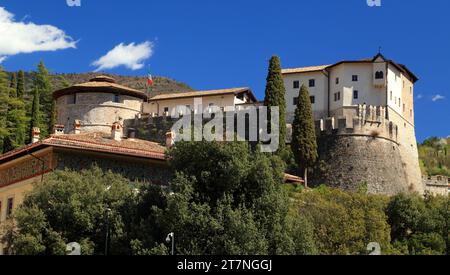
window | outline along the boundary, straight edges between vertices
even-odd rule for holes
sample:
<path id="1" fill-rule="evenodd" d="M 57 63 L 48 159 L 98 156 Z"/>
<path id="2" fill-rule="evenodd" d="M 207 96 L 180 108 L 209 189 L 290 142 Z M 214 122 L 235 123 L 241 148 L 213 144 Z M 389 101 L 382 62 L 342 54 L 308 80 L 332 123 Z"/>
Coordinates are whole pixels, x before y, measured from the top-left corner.
<path id="1" fill-rule="evenodd" d="M 13 206 L 14 201 L 13 198 L 9 198 L 7 201 L 6 216 L 8 218 L 12 216 L 13 210 L 13 208 L 14 204 Z"/>
<path id="2" fill-rule="evenodd" d="M 311 104 L 315 104 L 315 96 L 310 96 L 310 98 Z"/>
<path id="3" fill-rule="evenodd" d="M 300 88 L 300 82 L 298 81 L 294 81 L 293 84 L 293 88 L 296 89 Z"/>
<path id="4" fill-rule="evenodd" d="M 390 92 L 390 101 L 394 100 L 393 99 L 393 94 L 391 90 Z"/>
<path id="5" fill-rule="evenodd" d="M 298 97 L 294 97 L 293 100 L 293 105 L 297 106 L 298 104 L 299 97 L 298 99 Z"/>
<path id="6" fill-rule="evenodd" d="M 340 99 L 340 92 L 338 92 L 334 94 L 334 101 L 339 101 Z"/>
<path id="7" fill-rule="evenodd" d="M 407 105 L 403 104 L 403 112 L 407 111 L 406 110 L 406 106 Z"/>
<path id="8" fill-rule="evenodd" d="M 310 79 L 309 82 L 309 87 L 315 87 L 315 79 Z"/>
<path id="9" fill-rule="evenodd" d="M 339 80 L 340 82 L 339 77 L 337 77 L 336 80 L 336 82 L 334 83 L 339 84 Z"/>
<path id="10" fill-rule="evenodd" d="M 166 113 L 168 113 L 169 111 L 169 107 L 164 107 L 164 113 L 168 112 Z"/>
<path id="11" fill-rule="evenodd" d="M 358 75 L 352 75 L 352 80 L 353 82 L 357 82 L 358 80 Z"/>
<path id="12" fill-rule="evenodd" d="M 67 104 L 76 104 L 76 98 L 77 100 L 76 93 L 72 95 L 69 95 L 67 98 Z"/>
<path id="13" fill-rule="evenodd" d="M 114 94 L 113 101 L 115 103 L 120 103 L 120 95 L 118 94 Z"/>
<path id="14" fill-rule="evenodd" d="M 375 74 L 375 79 L 383 79 L 384 78 L 384 74 L 383 71 L 377 71 Z"/>
<path id="15" fill-rule="evenodd" d="M 353 97 L 354 99 L 358 99 L 359 95 L 359 91 L 358 90 L 354 90 L 353 93 Z"/>

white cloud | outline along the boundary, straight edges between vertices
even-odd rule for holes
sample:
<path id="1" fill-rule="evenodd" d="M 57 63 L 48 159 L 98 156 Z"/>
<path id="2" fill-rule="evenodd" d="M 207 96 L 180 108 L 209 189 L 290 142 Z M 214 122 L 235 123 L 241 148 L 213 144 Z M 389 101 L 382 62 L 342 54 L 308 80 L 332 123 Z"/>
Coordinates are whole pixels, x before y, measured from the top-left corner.
<path id="1" fill-rule="evenodd" d="M 132 70 L 136 70 L 141 69 L 144 65 L 144 61 L 149 58 L 153 55 L 153 43 L 147 41 L 140 44 L 135 44 L 134 42 L 128 45 L 124 45 L 124 43 L 119 44 L 105 55 L 100 58 L 91 64 L 98 67 L 96 71 L 115 68 L 120 66 L 124 66 Z"/>
<path id="2" fill-rule="evenodd" d="M 432 101 L 434 102 L 445 99 L 445 96 L 443 96 L 439 94 L 436 95 L 432 97 Z"/>
<path id="3" fill-rule="evenodd" d="M 65 32 L 52 25 L 38 25 L 30 22 L 16 21 L 14 19 L 14 15 L 6 10 L 4 7 L 0 7 L 0 63 L 5 60 L 6 57 L 23 53 L 29 53 L 41 51 L 53 51 L 71 48 L 76 48 L 76 42 L 71 37 L 66 35 Z"/>
<path id="4" fill-rule="evenodd" d="M 422 99 L 423 97 L 423 95 L 422 94 L 418 94 L 417 97 L 417 99 Z"/>

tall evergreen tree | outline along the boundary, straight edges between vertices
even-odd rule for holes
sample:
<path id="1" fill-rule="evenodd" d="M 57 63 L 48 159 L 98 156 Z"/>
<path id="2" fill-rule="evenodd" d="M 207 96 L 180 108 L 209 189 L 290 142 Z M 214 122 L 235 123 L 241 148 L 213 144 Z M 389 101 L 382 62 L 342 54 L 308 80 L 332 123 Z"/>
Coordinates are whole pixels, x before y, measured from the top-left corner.
<path id="1" fill-rule="evenodd" d="M 32 138 L 32 132 L 34 127 L 38 127 L 41 128 L 41 122 L 40 103 L 40 96 L 39 91 L 36 87 L 34 90 L 33 100 L 32 105 L 30 122 L 30 126 L 28 134 L 29 134 L 28 141 L 31 142 Z"/>
<path id="2" fill-rule="evenodd" d="M 38 91 L 40 96 L 39 101 L 41 114 L 39 118 L 40 119 L 39 124 L 41 124 L 41 135 L 44 137 L 48 136 L 51 132 L 55 122 L 54 105 L 54 101 L 52 95 L 52 86 L 50 80 L 50 75 L 43 62 L 41 61 L 38 65 L 38 71 L 36 75 L 35 82 L 35 87 Z"/>
<path id="3" fill-rule="evenodd" d="M 18 147 L 25 144 L 26 122 L 27 120 L 25 106 L 23 99 L 17 97 L 17 80 L 14 72 L 11 78 L 10 84 L 7 113 L 6 118 L 6 135 L 4 139 L 3 150 L 3 154 Z"/>
<path id="4" fill-rule="evenodd" d="M 304 172 L 305 185 L 307 186 L 307 176 L 308 168 L 312 167 L 318 158 L 317 145 L 311 102 L 309 92 L 306 86 L 302 85 L 300 91 L 293 124 L 293 134 L 291 147 L 300 170 Z"/>
<path id="5" fill-rule="evenodd" d="M 273 56 L 270 60 L 266 86 L 265 95 L 264 105 L 269 108 L 268 113 L 268 120 L 270 121 L 271 116 L 270 107 L 279 107 L 279 139 L 280 147 L 278 151 L 279 152 L 285 147 L 286 133 L 286 120 L 285 116 L 286 112 L 286 101 L 285 96 L 286 92 L 282 76 L 280 60 L 278 56 Z"/>
<path id="6" fill-rule="evenodd" d="M 23 99 L 25 92 L 25 76 L 23 71 L 21 69 L 18 73 L 17 85 L 16 90 L 17 96 L 18 98 Z"/>
<path id="7" fill-rule="evenodd" d="M 4 139 L 8 134 L 8 132 L 6 128 L 7 123 L 7 119 L 8 105 L 10 91 L 9 86 L 9 82 L 8 75 L 4 72 L 2 67 L 0 67 L 0 152 L 3 151 L 3 143 Z"/>
<path id="8" fill-rule="evenodd" d="M 10 90 L 10 96 L 12 95 L 13 97 L 17 97 L 16 89 L 17 87 L 17 77 L 16 73 L 12 73 L 10 79 L 10 86 L 9 84 Z"/>

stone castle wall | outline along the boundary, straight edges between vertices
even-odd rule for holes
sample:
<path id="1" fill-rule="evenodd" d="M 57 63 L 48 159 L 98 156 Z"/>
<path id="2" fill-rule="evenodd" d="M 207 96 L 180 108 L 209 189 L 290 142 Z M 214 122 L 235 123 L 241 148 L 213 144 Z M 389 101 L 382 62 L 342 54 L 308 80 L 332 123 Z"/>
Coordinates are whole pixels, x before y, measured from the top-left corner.
<path id="1" fill-rule="evenodd" d="M 348 190 L 356 191 L 362 186 L 366 186 L 369 193 L 392 195 L 404 192 L 416 192 L 423 193 L 423 184 L 415 179 L 420 170 L 418 162 L 417 147 L 414 154 L 414 146 L 410 146 L 415 139 L 414 131 L 406 133 L 396 122 L 390 120 L 389 110 L 384 107 L 366 106 L 359 106 L 355 109 L 354 116 L 346 112 L 345 116 L 337 118 L 333 117 L 316 121 L 316 133 L 318 137 L 320 159 L 326 162 L 324 172 L 320 173 L 312 180 L 313 184 L 326 184 L 331 186 Z M 405 127 L 403 123 L 401 127 Z"/>
<path id="2" fill-rule="evenodd" d="M 81 120 L 81 131 L 88 132 L 101 132 L 110 133 L 112 124 L 117 121 L 122 120 L 134 119 L 135 116 L 141 113 L 142 103 L 142 99 L 129 96 L 121 95 L 118 103 L 113 102 L 114 94 L 110 93 L 81 93 L 76 95 L 77 97 L 75 104 L 68 103 L 72 100 L 73 95 L 68 95 L 58 98 L 57 103 L 57 124 L 64 125 L 65 127 L 65 133 L 70 133 L 74 130 L 73 127 L 75 120 Z"/>

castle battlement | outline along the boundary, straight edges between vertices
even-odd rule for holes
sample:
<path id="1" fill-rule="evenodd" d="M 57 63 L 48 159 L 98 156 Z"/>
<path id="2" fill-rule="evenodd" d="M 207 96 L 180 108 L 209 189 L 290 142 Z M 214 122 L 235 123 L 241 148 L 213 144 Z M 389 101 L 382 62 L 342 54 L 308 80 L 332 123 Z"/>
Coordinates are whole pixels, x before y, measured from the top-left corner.
<path id="1" fill-rule="evenodd" d="M 398 126 L 394 123 L 386 118 L 386 108 L 382 106 L 358 105 L 355 114 L 352 116 L 338 116 L 317 120 L 315 122 L 317 136 L 324 135 L 328 135 L 332 134 L 337 135 L 345 135 L 366 136 L 374 138 L 381 138 L 388 139 L 395 142 L 398 142 Z"/>

